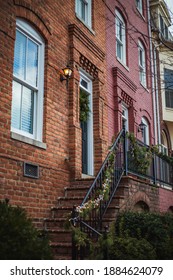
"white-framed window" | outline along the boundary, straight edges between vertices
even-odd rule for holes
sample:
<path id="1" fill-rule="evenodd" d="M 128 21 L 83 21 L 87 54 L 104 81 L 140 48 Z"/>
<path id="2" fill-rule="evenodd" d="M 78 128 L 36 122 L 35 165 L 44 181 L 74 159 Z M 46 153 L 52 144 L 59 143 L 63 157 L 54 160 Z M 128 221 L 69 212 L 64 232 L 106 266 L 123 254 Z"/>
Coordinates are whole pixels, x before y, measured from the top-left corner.
<path id="1" fill-rule="evenodd" d="M 93 0 L 75 0 L 75 11 L 77 16 L 87 25 L 91 28 L 92 26 L 91 27 L 92 23 L 91 25 L 92 19 L 91 21 L 92 16 L 90 15 L 92 15 L 91 10 L 92 3 L 91 1 Z"/>
<path id="2" fill-rule="evenodd" d="M 146 54 L 145 49 L 141 41 L 139 41 L 138 44 L 138 49 L 139 65 L 139 79 L 141 84 L 145 87 L 146 87 Z"/>
<path id="3" fill-rule="evenodd" d="M 115 20 L 116 24 L 116 55 L 118 59 L 126 65 L 126 26 L 123 18 L 121 14 L 116 10 L 116 16 Z"/>
<path id="4" fill-rule="evenodd" d="M 11 131 L 23 136 L 30 138 L 35 140 L 42 141 L 43 113 L 43 102 L 44 80 L 44 46 L 45 46 L 43 38 L 39 34 L 32 26 L 25 21 L 17 18 L 16 29 L 16 35 L 14 55 L 13 76 L 12 108 L 11 123 Z"/>
<path id="5" fill-rule="evenodd" d="M 143 0 L 136 0 L 136 6 L 140 13 L 143 15 Z"/>
<path id="6" fill-rule="evenodd" d="M 165 67 L 164 72 L 164 76 L 165 88 L 164 86 L 165 90 L 165 102 L 166 108 L 170 108 L 173 109 L 173 70 L 170 69 L 166 69 Z"/>
<path id="7" fill-rule="evenodd" d="M 142 117 L 142 123 L 144 124 L 144 128 L 142 132 L 143 142 L 147 145 L 151 144 L 150 143 L 149 136 L 149 124 L 146 118 Z"/>

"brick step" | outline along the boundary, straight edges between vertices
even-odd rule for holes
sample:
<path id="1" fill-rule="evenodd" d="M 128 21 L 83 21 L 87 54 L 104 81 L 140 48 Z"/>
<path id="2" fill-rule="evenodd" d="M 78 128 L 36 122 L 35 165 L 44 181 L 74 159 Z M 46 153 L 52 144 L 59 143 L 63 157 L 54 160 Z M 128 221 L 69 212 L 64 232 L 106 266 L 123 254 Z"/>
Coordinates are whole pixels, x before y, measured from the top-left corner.
<path id="1" fill-rule="evenodd" d="M 89 186 L 76 186 L 74 187 L 65 187 L 64 190 L 64 194 L 66 195 L 64 195 L 66 198 L 76 196 L 80 196 L 84 198 L 87 193 L 89 189 Z"/>
<path id="2" fill-rule="evenodd" d="M 65 242 L 70 243 L 72 240 L 72 235 L 71 231 L 63 229 L 53 227 L 55 228 L 51 229 L 47 229 L 49 238 L 50 238 L 51 242 L 57 243 L 58 242 L 62 242 L 60 243 Z"/>
<path id="3" fill-rule="evenodd" d="M 90 187 L 92 184 L 95 178 L 96 177 L 90 177 L 92 178 L 81 179 L 73 181 L 70 182 L 70 186 L 73 187 L 85 187 L 83 186 L 87 187 Z"/>
<path id="4" fill-rule="evenodd" d="M 68 219 L 65 218 L 48 218 L 50 219 L 45 219 L 45 228 L 46 230 L 55 228 L 58 229 L 58 228 L 60 229 L 64 229 L 66 220 Z"/>
<path id="5" fill-rule="evenodd" d="M 60 206 L 58 207 L 52 207 L 51 210 L 52 218 L 64 218 L 64 219 L 68 217 L 71 212 L 72 212 L 73 208 L 72 206 Z"/>
<path id="6" fill-rule="evenodd" d="M 69 206 L 73 207 L 74 205 L 77 206 L 81 205 L 82 202 L 84 197 L 82 196 L 73 196 L 71 197 L 66 198 L 64 197 L 58 197 L 57 204 L 58 207 L 62 206 L 66 206 L 64 207 L 68 206 L 71 207 Z"/>
<path id="7" fill-rule="evenodd" d="M 53 256 L 55 256 L 54 259 L 59 260 L 71 260 L 72 258 L 72 243 L 70 242 L 51 242 L 50 245 L 52 249 Z"/>

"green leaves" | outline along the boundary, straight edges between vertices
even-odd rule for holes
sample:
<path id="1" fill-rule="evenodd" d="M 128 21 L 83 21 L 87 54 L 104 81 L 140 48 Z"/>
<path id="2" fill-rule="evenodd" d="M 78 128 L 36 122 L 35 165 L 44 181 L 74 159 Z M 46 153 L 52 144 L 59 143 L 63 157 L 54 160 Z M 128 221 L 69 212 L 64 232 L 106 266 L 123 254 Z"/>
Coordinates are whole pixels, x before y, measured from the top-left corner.
<path id="1" fill-rule="evenodd" d="M 25 210 L 19 207 L 13 207 L 8 204 L 4 202 L 0 202 L 0 260 L 14 260 L 39 259 L 37 260 L 46 259 L 51 259 L 51 253 L 47 237 L 42 233 L 37 230 L 33 225 L 31 220 L 27 218 Z"/>
<path id="2" fill-rule="evenodd" d="M 88 119 L 90 111 L 89 102 L 89 94 L 85 91 L 82 89 L 80 89 L 80 121 L 82 122 L 86 122 Z"/>

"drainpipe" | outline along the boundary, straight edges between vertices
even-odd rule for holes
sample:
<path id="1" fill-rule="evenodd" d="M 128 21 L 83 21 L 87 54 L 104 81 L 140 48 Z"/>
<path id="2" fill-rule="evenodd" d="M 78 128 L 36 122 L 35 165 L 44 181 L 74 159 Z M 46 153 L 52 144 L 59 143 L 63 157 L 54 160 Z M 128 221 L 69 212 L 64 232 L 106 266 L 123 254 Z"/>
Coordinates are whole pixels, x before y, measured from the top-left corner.
<path id="1" fill-rule="evenodd" d="M 154 80 L 154 62 L 153 53 L 152 44 L 151 29 L 150 12 L 149 0 L 147 0 L 147 4 L 148 18 L 148 30 L 149 36 L 150 50 L 151 66 L 152 83 L 152 92 L 153 104 L 153 108 L 154 124 L 154 135 L 155 143 L 153 144 L 157 144 L 158 142 L 158 136 L 159 132 L 156 130 L 158 129 L 157 122 L 158 111 L 156 107 L 156 101 Z"/>
<path id="2" fill-rule="evenodd" d="M 156 91 L 156 107 L 157 121 L 158 137 L 158 145 L 162 144 L 161 143 L 161 135 L 160 122 L 160 118 L 159 103 L 158 88 L 158 77 L 157 72 L 156 57 L 156 48 L 157 48 L 161 45 L 163 44 L 161 43 L 157 44 L 159 45 L 154 45 L 154 62 L 153 60 L 154 66 L 155 77 L 156 83 L 155 89 Z"/>

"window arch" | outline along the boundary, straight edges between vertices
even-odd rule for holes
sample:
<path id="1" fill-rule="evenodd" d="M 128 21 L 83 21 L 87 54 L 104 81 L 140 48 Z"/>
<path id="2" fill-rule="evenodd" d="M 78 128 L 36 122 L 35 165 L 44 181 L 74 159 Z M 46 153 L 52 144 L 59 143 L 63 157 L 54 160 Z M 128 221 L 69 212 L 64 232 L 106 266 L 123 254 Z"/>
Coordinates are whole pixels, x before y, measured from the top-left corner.
<path id="1" fill-rule="evenodd" d="M 138 44 L 138 53 L 139 69 L 139 79 L 141 84 L 145 87 L 147 86 L 146 79 L 146 53 L 145 48 L 142 42 L 139 39 Z"/>
<path id="2" fill-rule="evenodd" d="M 149 125 L 148 120 L 144 117 L 142 117 L 142 123 L 144 124 L 144 128 L 142 133 L 143 141 L 146 145 L 149 145 L 150 144 L 149 129 Z"/>
<path id="3" fill-rule="evenodd" d="M 116 55 L 118 59 L 126 65 L 126 25 L 122 15 L 121 14 L 117 9 L 115 13 L 116 15 L 115 21 L 116 23 Z"/>
<path id="4" fill-rule="evenodd" d="M 43 39 L 39 33 L 29 24 L 25 21 L 21 19 L 17 19 L 16 28 L 16 34 L 14 54 L 13 75 L 13 84 L 12 103 L 11 126 L 11 131 L 23 136 L 30 138 L 35 140 L 42 141 L 43 113 L 43 102 L 44 80 L 44 52 L 45 44 Z"/>

